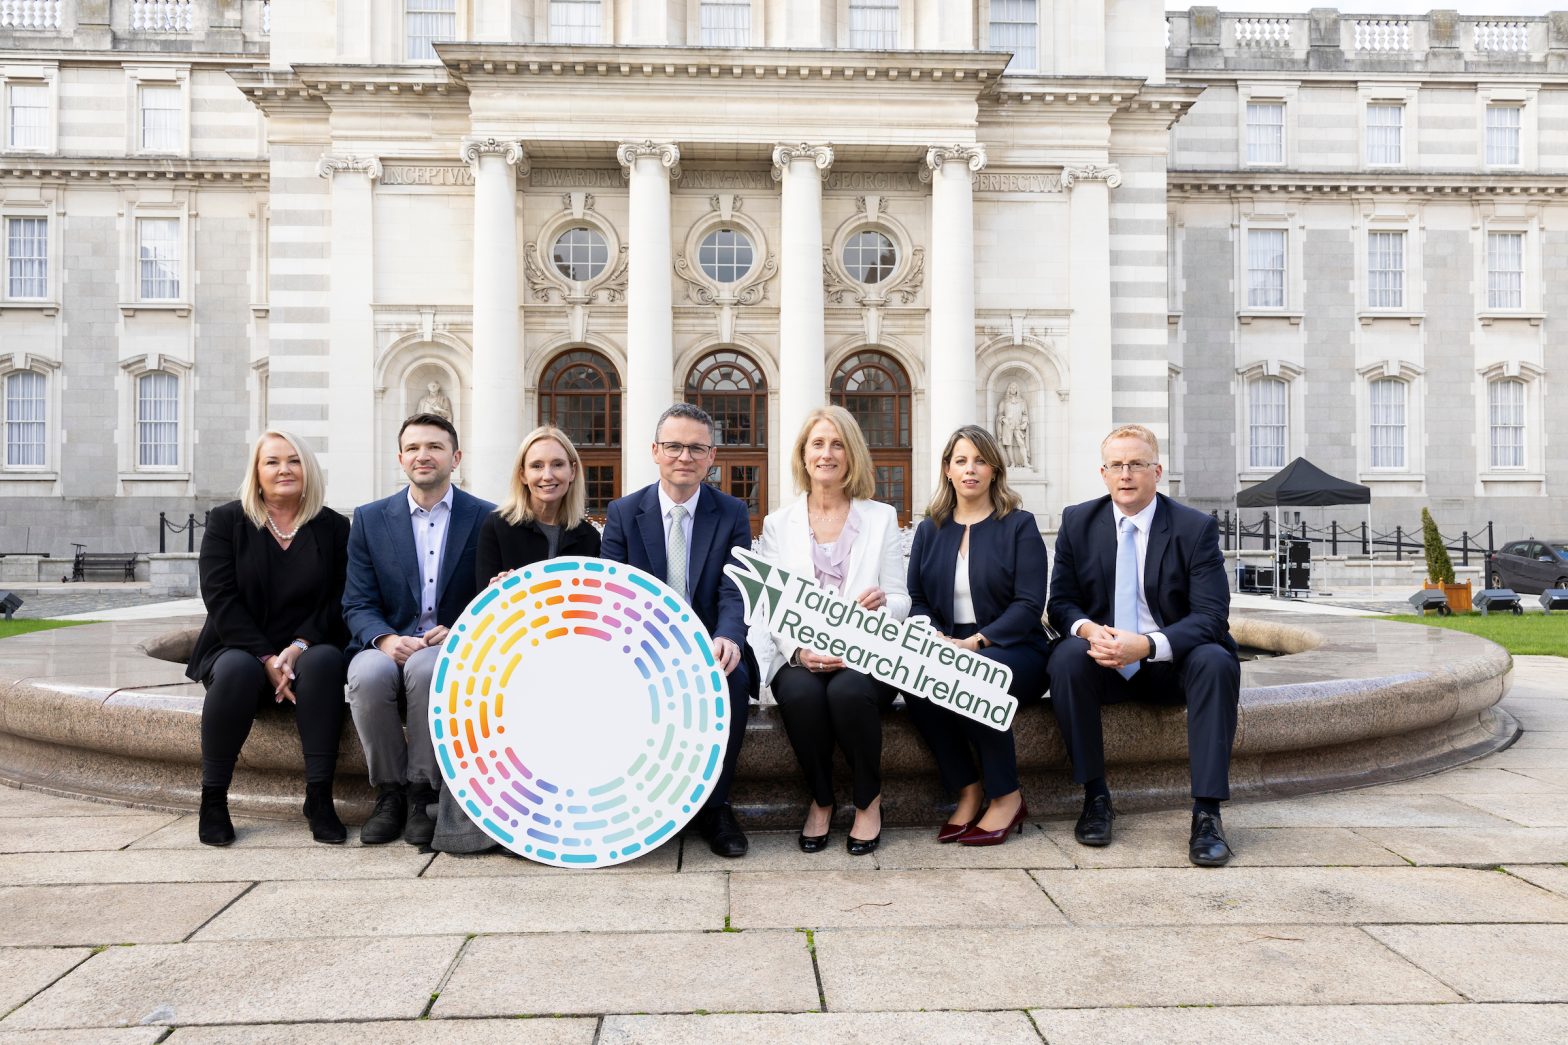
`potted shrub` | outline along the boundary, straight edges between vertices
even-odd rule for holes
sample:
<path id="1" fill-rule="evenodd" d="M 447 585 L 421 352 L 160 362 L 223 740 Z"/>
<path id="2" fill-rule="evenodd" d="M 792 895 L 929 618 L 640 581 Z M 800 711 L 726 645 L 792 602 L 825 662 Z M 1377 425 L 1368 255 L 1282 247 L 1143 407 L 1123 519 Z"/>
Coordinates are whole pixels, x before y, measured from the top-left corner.
<path id="1" fill-rule="evenodd" d="M 1471 582 L 1456 583 L 1452 563 L 1436 524 L 1428 509 L 1423 507 L 1421 514 L 1424 552 L 1428 577 L 1423 587 L 1427 589 L 1442 589 L 1451 610 L 1456 613 L 1466 613 L 1472 611 Z"/>

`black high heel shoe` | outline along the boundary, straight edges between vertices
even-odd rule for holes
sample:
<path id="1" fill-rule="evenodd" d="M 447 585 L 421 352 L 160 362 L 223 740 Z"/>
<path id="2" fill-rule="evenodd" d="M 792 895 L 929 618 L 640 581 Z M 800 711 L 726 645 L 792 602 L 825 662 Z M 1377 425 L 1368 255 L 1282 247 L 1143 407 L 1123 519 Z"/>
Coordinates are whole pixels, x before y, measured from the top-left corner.
<path id="1" fill-rule="evenodd" d="M 811 836 L 801 833 L 798 837 L 798 843 L 802 852 L 810 854 L 823 851 L 827 846 L 829 840 L 830 832 L 825 832 L 821 835 Z"/>
<path id="2" fill-rule="evenodd" d="M 862 856 L 871 854 L 878 848 L 880 840 L 880 831 L 876 836 L 868 840 L 857 839 L 852 836 L 847 836 L 846 847 L 848 853 L 853 856 Z"/>

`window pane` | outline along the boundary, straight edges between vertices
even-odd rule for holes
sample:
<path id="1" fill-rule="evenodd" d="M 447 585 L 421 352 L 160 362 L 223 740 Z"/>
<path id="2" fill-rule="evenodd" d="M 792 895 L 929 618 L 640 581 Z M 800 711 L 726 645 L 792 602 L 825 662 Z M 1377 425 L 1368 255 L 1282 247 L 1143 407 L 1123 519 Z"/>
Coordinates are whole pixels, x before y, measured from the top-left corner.
<path id="1" fill-rule="evenodd" d="M 1491 165 L 1519 165 L 1521 161 L 1520 131 L 1521 127 L 1521 108 L 1517 106 L 1488 106 L 1486 113 L 1486 164 Z"/>
<path id="2" fill-rule="evenodd" d="M 1523 267 L 1524 233 L 1489 233 L 1487 239 L 1488 285 L 1488 307 L 1496 309 L 1517 309 L 1523 307 Z"/>
<path id="3" fill-rule="evenodd" d="M 1371 468 L 1401 469 L 1406 467 L 1405 448 L 1405 417 L 1407 385 L 1403 380 L 1386 378 L 1373 381 L 1370 387 L 1371 451 Z"/>
<path id="4" fill-rule="evenodd" d="M 753 248 L 750 240 L 743 232 L 733 229 L 719 229 L 709 234 L 703 241 L 699 250 L 699 261 L 704 272 L 717 282 L 724 284 L 737 282 L 751 270 L 753 259 Z"/>
<path id="5" fill-rule="evenodd" d="M 846 243 L 843 252 L 843 263 L 850 277 L 864 284 L 874 284 L 882 282 L 891 276 L 897 264 L 897 251 L 891 240 L 880 232 L 868 230 L 852 235 Z"/>
<path id="6" fill-rule="evenodd" d="M 1366 117 L 1367 139 L 1367 164 L 1396 165 L 1402 163 L 1402 128 L 1403 106 L 1395 104 L 1368 105 Z"/>
<path id="7" fill-rule="evenodd" d="M 138 465 L 142 467 L 174 467 L 178 465 L 178 380 L 174 375 L 163 372 L 153 372 L 142 375 L 138 380 L 137 426 Z"/>
<path id="8" fill-rule="evenodd" d="M 13 299 L 45 299 L 48 291 L 47 280 L 48 261 L 47 254 L 47 218 L 11 218 L 6 220 L 7 296 Z"/>
<path id="9" fill-rule="evenodd" d="M 1524 382 L 1514 379 L 1490 381 L 1488 390 L 1490 464 L 1492 468 L 1523 468 L 1525 464 L 1524 424 L 1525 412 Z"/>
<path id="10" fill-rule="evenodd" d="M 181 146 L 181 127 L 183 112 L 182 89 L 173 85 L 142 85 L 139 89 L 140 109 L 141 149 L 153 151 L 178 151 Z"/>
<path id="11" fill-rule="evenodd" d="M 992 0 L 989 43 L 990 50 L 1011 51 L 1014 56 L 1006 69 L 1010 72 L 1032 72 L 1038 68 L 1037 46 L 1038 36 L 1038 21 L 1037 0 Z"/>
<path id="12" fill-rule="evenodd" d="M 854 49 L 881 50 L 895 49 L 898 45 L 898 0 L 849 0 L 849 46 Z"/>
<path id="13" fill-rule="evenodd" d="M 1404 258 L 1405 232 L 1375 232 L 1368 235 L 1368 305 L 1373 308 L 1404 308 Z"/>
<path id="14" fill-rule="evenodd" d="M 1248 306 L 1255 308 L 1284 308 L 1286 301 L 1285 290 L 1286 230 L 1268 229 L 1248 231 Z"/>
<path id="15" fill-rule="evenodd" d="M 598 0 L 551 0 L 549 7 L 549 38 L 551 43 L 572 44 L 599 44 L 602 23 L 601 6 Z"/>
<path id="16" fill-rule="evenodd" d="M 410 60 L 436 60 L 437 56 L 432 44 L 456 39 L 456 0 L 406 0 L 405 17 L 406 57 Z"/>
<path id="17" fill-rule="evenodd" d="M 42 467 L 46 464 L 45 451 L 46 408 L 44 375 L 29 371 L 19 371 L 8 375 L 5 384 L 5 464 L 14 467 Z"/>
<path id="18" fill-rule="evenodd" d="M 180 260 L 179 237 L 180 221 L 176 218 L 138 219 L 141 300 L 178 300 L 180 296 Z"/>
<path id="19" fill-rule="evenodd" d="M 1286 382 L 1276 378 L 1258 378 L 1249 382 L 1249 429 L 1248 440 L 1250 469 L 1279 469 L 1285 465 L 1287 418 Z"/>
<path id="20" fill-rule="evenodd" d="M 8 85 L 7 96 L 7 143 L 9 147 L 20 148 L 41 149 L 47 147 L 48 87 L 44 84 L 13 83 Z"/>
<path id="21" fill-rule="evenodd" d="M 567 230 L 558 237 L 552 251 L 552 259 L 558 271 L 570 281 L 584 282 L 597 278 L 606 266 L 608 256 L 607 243 L 597 230 L 586 227 L 578 227 Z"/>
<path id="22" fill-rule="evenodd" d="M 750 43 L 751 0 L 703 0 L 700 11 L 700 38 L 702 46 L 719 47 L 747 47 Z"/>
<path id="23" fill-rule="evenodd" d="M 1283 164 L 1285 160 L 1284 137 L 1284 104 L 1276 102 L 1249 102 L 1247 106 L 1247 162 L 1253 164 Z"/>

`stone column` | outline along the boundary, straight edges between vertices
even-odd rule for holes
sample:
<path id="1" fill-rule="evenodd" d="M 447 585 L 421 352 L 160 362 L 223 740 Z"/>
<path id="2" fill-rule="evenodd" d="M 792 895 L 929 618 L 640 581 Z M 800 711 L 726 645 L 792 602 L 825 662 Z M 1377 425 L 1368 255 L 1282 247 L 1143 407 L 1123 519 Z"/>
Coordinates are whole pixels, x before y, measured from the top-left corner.
<path id="1" fill-rule="evenodd" d="M 927 385 L 929 458 L 924 468 L 918 467 L 911 477 L 915 504 L 923 504 L 930 493 L 946 440 L 957 427 L 979 421 L 976 397 L 972 176 L 986 165 L 986 153 L 983 144 L 931 147 L 921 172 L 932 184 L 932 209 L 930 263 L 931 306 L 930 311 Z"/>
<path id="2" fill-rule="evenodd" d="M 673 385 L 673 340 L 671 206 L 670 195 L 671 180 L 679 177 L 679 150 L 674 143 L 645 141 L 622 143 L 615 154 L 629 183 L 627 319 L 627 372 L 624 379 L 621 491 L 624 495 L 658 479 L 657 468 L 648 451 L 659 415 L 670 405 Z"/>
<path id="3" fill-rule="evenodd" d="M 331 504 L 358 505 L 376 498 L 375 479 L 378 451 L 390 452 L 390 448 L 376 447 L 374 385 L 375 348 L 372 310 L 374 267 L 373 213 L 373 182 L 381 175 L 381 165 L 376 158 L 327 154 L 318 162 L 317 173 L 331 183 L 331 214 L 329 280 L 327 384 L 329 437 L 324 456 Z"/>
<path id="4" fill-rule="evenodd" d="M 1104 490 L 1097 473 L 1084 462 L 1099 462 L 1099 444 L 1113 423 L 1112 396 L 1112 341 L 1108 191 L 1121 183 L 1121 173 L 1115 165 L 1088 165 L 1063 168 L 1061 180 L 1064 191 L 1070 192 L 1070 300 L 1072 307 L 1069 356 L 1071 397 L 1068 403 L 1069 460 L 1075 464 L 1068 473 L 1066 504 L 1095 497 Z"/>
<path id="5" fill-rule="evenodd" d="M 474 171 L 473 348 L 471 374 L 472 418 L 458 418 L 460 432 L 467 430 L 461 473 L 467 491 L 499 504 L 509 489 L 508 471 L 524 433 L 532 427 L 533 412 L 524 395 L 521 317 L 518 296 L 517 176 L 528 172 L 523 144 L 518 140 L 487 139 L 466 141 L 460 153 Z"/>
<path id="6" fill-rule="evenodd" d="M 773 177 L 781 181 L 780 313 L 779 324 L 780 380 L 778 418 L 778 444 L 787 450 L 808 413 L 826 401 L 824 289 L 822 271 L 822 186 L 835 156 L 830 145 L 778 145 L 772 153 Z"/>

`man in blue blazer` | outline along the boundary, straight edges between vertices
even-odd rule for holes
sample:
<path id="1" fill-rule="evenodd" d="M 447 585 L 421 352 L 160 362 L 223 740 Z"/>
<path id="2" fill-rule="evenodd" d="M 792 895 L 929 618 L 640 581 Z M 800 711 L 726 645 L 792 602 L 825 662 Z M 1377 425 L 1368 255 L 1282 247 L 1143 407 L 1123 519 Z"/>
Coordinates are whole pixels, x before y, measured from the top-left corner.
<path id="1" fill-rule="evenodd" d="M 384 844 L 402 836 L 410 845 L 429 845 L 435 828 L 428 808 L 437 801 L 440 779 L 427 720 L 431 677 L 448 629 L 476 594 L 475 555 L 482 519 L 496 506 L 452 486 L 451 476 L 461 459 L 455 427 L 442 415 L 421 413 L 404 420 L 399 433 L 399 462 L 409 480 L 408 488 L 355 510 L 348 545 L 348 568 L 343 600 L 344 618 L 352 635 L 346 695 L 377 794 L 375 809 L 360 832 L 363 844 Z M 399 707 L 400 697 L 406 709 L 407 733 Z"/>
<path id="2" fill-rule="evenodd" d="M 1074 780 L 1085 786 L 1085 803 L 1074 834 L 1083 845 L 1102 846 L 1111 842 L 1114 811 L 1106 779 L 1100 707 L 1127 700 L 1186 704 L 1193 807 L 1188 858 L 1199 866 L 1222 866 L 1232 855 L 1223 833 L 1219 803 L 1229 797 L 1228 773 L 1239 705 L 1239 659 L 1228 627 L 1229 589 L 1214 519 L 1155 492 L 1161 474 L 1156 436 L 1140 425 L 1115 428 L 1102 443 L 1102 473 L 1109 495 L 1065 509 L 1059 530 L 1047 607 L 1051 623 L 1063 636 L 1050 659 L 1051 701 L 1072 763 Z"/>
<path id="3" fill-rule="evenodd" d="M 601 557 L 626 563 L 659 577 L 685 596 L 713 639 L 713 652 L 728 677 L 731 715 L 724 767 L 706 803 L 695 819 L 699 831 L 717 856 L 743 857 L 749 846 L 728 799 L 758 673 L 745 642 L 747 630 L 740 591 L 722 571 L 735 547 L 751 548 L 752 537 L 746 503 L 703 484 L 715 454 L 715 429 L 711 417 L 698 407 L 682 403 L 667 408 L 657 423 L 652 452 L 661 480 L 610 504 L 601 545 Z"/>

